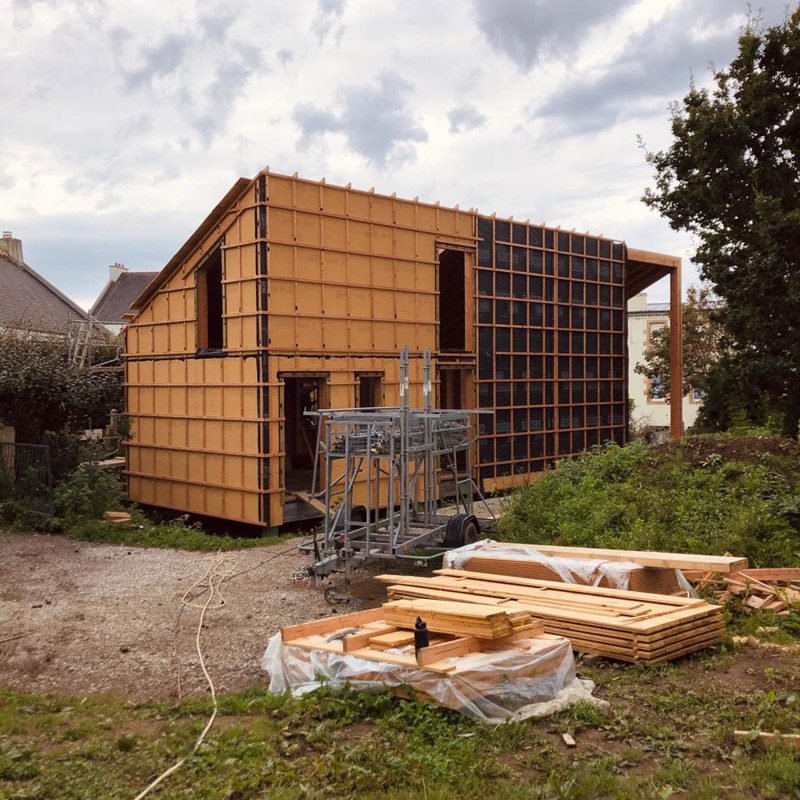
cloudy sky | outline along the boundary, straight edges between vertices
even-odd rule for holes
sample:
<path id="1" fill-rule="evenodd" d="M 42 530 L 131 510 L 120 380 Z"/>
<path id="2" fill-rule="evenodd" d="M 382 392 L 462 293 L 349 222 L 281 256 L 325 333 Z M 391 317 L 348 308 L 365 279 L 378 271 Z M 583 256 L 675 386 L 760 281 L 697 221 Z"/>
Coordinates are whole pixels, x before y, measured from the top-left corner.
<path id="1" fill-rule="evenodd" d="M 239 176 L 250 177 L 263 168 L 413 197 L 613 236 L 635 246 L 687 256 L 693 244 L 639 202 L 651 176 L 636 134 L 656 150 L 669 144 L 669 102 L 685 95 L 692 74 L 697 84 L 709 83 L 711 65 L 725 66 L 735 54 L 737 34 L 747 17 L 747 0 L 423 0 L 380 2 L 364 0 L 266 0 L 208 1 L 0 0 L 4 23 L 0 31 L 0 225 L 22 239 L 26 261 L 87 308 L 106 281 L 108 264 L 119 260 L 132 269 L 159 269 Z M 784 0 L 761 0 L 761 14 L 768 25 L 784 19 Z M 666 286 L 651 289 L 651 299 L 666 299 Z M 696 280 L 690 265 L 685 279 Z"/>

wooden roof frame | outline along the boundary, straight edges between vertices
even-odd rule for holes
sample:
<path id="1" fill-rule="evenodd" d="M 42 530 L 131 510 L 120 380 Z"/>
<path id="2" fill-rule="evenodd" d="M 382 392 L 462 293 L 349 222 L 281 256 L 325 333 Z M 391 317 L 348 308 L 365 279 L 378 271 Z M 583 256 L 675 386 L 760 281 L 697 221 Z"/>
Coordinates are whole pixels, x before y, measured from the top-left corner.
<path id="1" fill-rule="evenodd" d="M 627 252 L 627 264 L 626 287 L 628 299 L 644 290 L 662 278 L 670 277 L 670 307 L 669 312 L 670 328 L 670 434 L 674 439 L 683 435 L 683 407 L 682 314 L 681 259 L 675 256 L 628 247 Z"/>

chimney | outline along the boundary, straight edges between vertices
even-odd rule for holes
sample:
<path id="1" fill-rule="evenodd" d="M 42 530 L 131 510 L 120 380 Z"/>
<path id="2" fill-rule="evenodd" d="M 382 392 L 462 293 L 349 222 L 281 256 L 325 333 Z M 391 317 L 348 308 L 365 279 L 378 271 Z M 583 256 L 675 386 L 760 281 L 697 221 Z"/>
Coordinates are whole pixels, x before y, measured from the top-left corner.
<path id="1" fill-rule="evenodd" d="M 23 253 L 21 240 L 14 238 L 11 231 L 3 231 L 0 240 L 0 253 L 4 253 L 17 262 L 23 262 Z"/>
<path id="2" fill-rule="evenodd" d="M 108 267 L 109 273 L 109 282 L 116 282 L 122 273 L 129 271 L 122 263 L 116 262 Z"/>

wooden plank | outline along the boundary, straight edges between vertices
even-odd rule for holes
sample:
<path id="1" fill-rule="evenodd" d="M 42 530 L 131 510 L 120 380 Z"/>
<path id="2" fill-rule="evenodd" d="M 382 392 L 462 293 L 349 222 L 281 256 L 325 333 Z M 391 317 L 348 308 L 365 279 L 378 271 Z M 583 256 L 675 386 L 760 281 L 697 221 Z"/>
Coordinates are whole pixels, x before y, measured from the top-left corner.
<path id="1" fill-rule="evenodd" d="M 755 745 L 761 747 L 769 747 L 782 746 L 791 749 L 800 751 L 800 734 L 790 733 L 765 732 L 765 731 L 754 732 L 745 730 L 734 730 L 734 737 L 737 741 L 744 742 L 751 742 Z"/>
<path id="2" fill-rule="evenodd" d="M 480 638 L 495 639 L 510 635 L 514 629 L 511 620 L 506 612 L 494 606 L 489 606 L 436 599 L 423 598 L 423 599 L 391 601 L 384 604 L 384 615 L 386 620 L 400 627 L 413 628 L 417 618 L 423 619 L 430 631 L 457 634 L 469 634 Z M 524 624 L 530 623 L 530 616 L 526 614 L 521 620 Z"/>
<path id="3" fill-rule="evenodd" d="M 748 568 L 739 571 L 739 574 L 748 577 L 761 581 L 772 582 L 770 581 L 785 582 L 800 582 L 800 568 Z"/>
<path id="4" fill-rule="evenodd" d="M 573 584 L 512 576 L 503 576 L 490 573 L 481 573 L 448 569 L 434 570 L 435 574 L 458 578 L 489 581 L 499 583 L 537 588 L 542 588 L 571 593 L 621 599 L 627 601 L 653 602 L 661 605 L 684 606 L 691 606 L 703 601 L 693 598 L 629 591 L 596 586 Z M 396 578 L 409 576 L 399 576 L 381 575 L 376 578 L 390 583 Z"/>
<path id="5" fill-rule="evenodd" d="M 451 641 L 445 642 L 420 649 L 416 657 L 417 663 L 421 666 L 428 666 L 444 659 L 459 656 L 466 655 L 480 650 L 478 640 L 473 637 L 461 637 Z"/>
<path id="6" fill-rule="evenodd" d="M 311 497 L 307 491 L 293 491 L 294 495 L 302 502 L 310 506 L 323 515 L 326 513 L 325 505 L 317 499 Z"/>
<path id="7" fill-rule="evenodd" d="M 748 562 L 746 558 L 730 556 L 720 556 L 609 549 L 532 544 L 529 548 L 546 555 L 568 558 L 587 558 L 619 562 L 631 562 L 642 566 L 681 569 L 697 569 L 725 573 L 732 572 L 747 568 Z M 505 543 L 497 543 L 491 546 L 503 547 Z"/>
<path id="8" fill-rule="evenodd" d="M 295 639 L 326 633 L 331 633 L 345 629 L 349 627 L 358 628 L 366 623 L 383 619 L 383 609 L 377 608 L 364 611 L 330 617 L 289 626 L 281 629 L 281 637 L 284 642 Z"/>
<path id="9" fill-rule="evenodd" d="M 346 636 L 342 640 L 343 648 L 343 652 L 347 653 L 367 646 L 374 637 L 398 631 L 396 626 L 386 625 L 381 625 L 383 626 L 362 630 L 357 633 Z"/>
<path id="10" fill-rule="evenodd" d="M 414 645 L 414 632 L 406 630 L 396 630 L 392 631 L 370 637 L 367 643 L 370 648 L 382 650 Z"/>

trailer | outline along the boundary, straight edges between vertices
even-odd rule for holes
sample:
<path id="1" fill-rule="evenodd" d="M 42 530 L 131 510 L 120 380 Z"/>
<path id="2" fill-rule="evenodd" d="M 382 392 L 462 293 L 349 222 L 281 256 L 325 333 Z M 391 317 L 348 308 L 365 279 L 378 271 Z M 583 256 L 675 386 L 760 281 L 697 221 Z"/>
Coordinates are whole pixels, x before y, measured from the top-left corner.
<path id="1" fill-rule="evenodd" d="M 439 557 L 444 550 L 478 540 L 482 527 L 490 527 L 496 520 L 473 475 L 472 454 L 476 440 L 475 416 L 490 413 L 484 410 L 432 408 L 431 352 L 425 351 L 423 366 L 423 408 L 409 407 L 409 354 L 404 346 L 400 358 L 400 406 L 388 407 L 323 409 L 307 413 L 317 418 L 317 439 L 311 497 L 322 504 L 323 526 L 321 542 L 317 535 L 301 545 L 301 550 L 314 555 L 313 574 L 318 578 L 340 570 L 349 576 L 352 569 L 372 559 L 408 560 L 422 566 Z M 446 475 L 454 495 L 455 513 L 443 513 L 439 507 L 440 479 Z M 366 503 L 354 504 L 353 489 L 359 481 L 366 486 Z M 487 516 L 475 516 L 476 500 L 487 511 Z"/>

